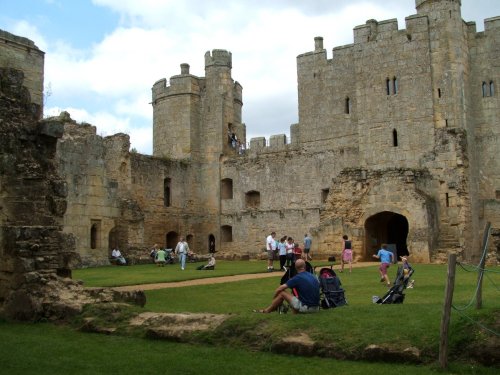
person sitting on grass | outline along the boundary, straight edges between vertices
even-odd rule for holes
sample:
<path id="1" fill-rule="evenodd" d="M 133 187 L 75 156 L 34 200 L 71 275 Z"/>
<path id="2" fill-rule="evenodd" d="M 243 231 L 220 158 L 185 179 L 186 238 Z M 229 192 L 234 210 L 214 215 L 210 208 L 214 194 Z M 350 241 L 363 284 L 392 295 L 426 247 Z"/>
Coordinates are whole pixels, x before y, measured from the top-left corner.
<path id="1" fill-rule="evenodd" d="M 295 268 L 297 273 L 293 278 L 289 279 L 286 283 L 279 286 L 275 291 L 272 303 L 264 309 L 260 310 L 254 310 L 254 312 L 269 313 L 276 310 L 282 305 L 284 301 L 287 301 L 294 313 L 309 313 L 318 312 L 320 309 L 320 287 L 319 282 L 315 276 L 311 273 L 306 271 L 306 263 L 302 258 L 295 261 Z M 297 292 L 298 296 L 292 294 L 285 289 L 289 288 Z"/>
<path id="2" fill-rule="evenodd" d="M 209 260 L 209 262 L 205 265 L 200 266 L 196 269 L 199 270 L 214 270 L 215 268 L 216 261 L 214 256 L 215 255 L 211 254 Z"/>
<path id="3" fill-rule="evenodd" d="M 121 265 L 126 265 L 126 260 L 122 255 L 119 249 L 118 248 L 114 248 L 112 252 L 112 258 L 115 263 Z"/>

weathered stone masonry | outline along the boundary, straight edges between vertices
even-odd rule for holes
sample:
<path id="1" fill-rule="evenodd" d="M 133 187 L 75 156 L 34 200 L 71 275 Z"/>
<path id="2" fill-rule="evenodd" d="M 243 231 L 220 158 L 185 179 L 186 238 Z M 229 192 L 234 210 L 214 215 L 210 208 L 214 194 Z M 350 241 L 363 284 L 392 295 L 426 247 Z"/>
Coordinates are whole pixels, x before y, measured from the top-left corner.
<path id="1" fill-rule="evenodd" d="M 232 149 L 227 137 L 232 131 L 246 144 L 246 126 L 242 121 L 243 87 L 231 77 L 232 57 L 229 51 L 217 50 L 205 53 L 205 77 L 191 75 L 188 64 L 181 64 L 181 74 L 157 81 L 152 88 L 153 126 L 153 157 L 129 152 L 130 143 L 127 134 L 99 137 L 94 126 L 76 123 L 65 113 L 49 122 L 65 127 L 57 146 L 58 171 L 67 184 L 67 208 L 62 218 L 62 232 L 73 235 L 81 266 L 108 264 L 110 250 L 117 245 L 131 261 L 148 261 L 148 250 L 154 243 L 173 248 L 180 235 L 186 236 L 192 248 L 199 253 L 207 253 L 209 240 L 214 238 L 219 256 L 256 258 L 261 254 L 266 235 L 273 230 L 301 241 L 305 232 L 313 234 L 313 254 L 324 256 L 338 253 L 342 234 L 351 236 L 358 260 L 369 259 L 383 242 L 396 245 L 399 255 L 409 253 L 414 261 L 442 261 L 451 250 L 468 259 L 476 259 L 485 222 L 493 223 L 490 261 L 498 261 L 498 235 L 500 231 L 499 98 L 500 17 L 486 19 L 484 32 L 476 32 L 475 24 L 461 20 L 461 1 L 441 0 L 416 0 L 416 14 L 406 17 L 404 29 L 398 29 L 397 20 L 370 21 L 354 28 L 353 44 L 333 48 L 329 59 L 321 37 L 314 38 L 314 50 L 297 56 L 299 122 L 290 126 L 290 141 L 283 134 L 271 136 L 268 147 L 264 138 L 250 139 L 250 147 L 242 156 Z M 27 71 L 31 82 L 43 82 L 43 58 Z M 28 85 L 33 95 L 41 98 L 41 85 Z M 9 35 L 8 49 L 21 40 Z M 27 68 L 16 49 L 21 70 Z"/>

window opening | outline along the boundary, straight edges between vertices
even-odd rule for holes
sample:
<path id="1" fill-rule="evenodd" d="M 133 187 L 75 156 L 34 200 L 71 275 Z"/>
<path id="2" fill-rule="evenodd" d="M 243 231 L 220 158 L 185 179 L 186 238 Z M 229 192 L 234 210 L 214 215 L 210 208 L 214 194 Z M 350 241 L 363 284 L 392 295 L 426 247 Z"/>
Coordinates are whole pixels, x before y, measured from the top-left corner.
<path id="1" fill-rule="evenodd" d="M 447 192 L 445 195 L 446 207 L 450 207 L 450 204 L 449 195 Z"/>
<path id="2" fill-rule="evenodd" d="M 390 80 L 388 77 L 386 80 L 386 91 L 387 95 L 390 95 Z"/>
<path id="3" fill-rule="evenodd" d="M 226 225 L 225 225 L 221 227 L 221 242 L 231 242 L 233 241 L 232 232 L 232 226 Z"/>
<path id="4" fill-rule="evenodd" d="M 482 85 L 482 95 L 483 97 L 487 97 L 487 86 L 486 82 L 483 82 Z"/>
<path id="5" fill-rule="evenodd" d="M 396 147 L 398 146 L 398 137 L 397 130 L 395 129 L 393 129 L 393 146 Z"/>
<path id="6" fill-rule="evenodd" d="M 398 81 L 396 77 L 394 77 L 393 80 L 393 93 L 395 96 L 398 92 Z"/>
<path id="7" fill-rule="evenodd" d="M 322 203 L 326 203 L 328 195 L 329 195 L 329 189 L 323 189 L 321 195 L 321 201 Z"/>
<path id="8" fill-rule="evenodd" d="M 495 94 L 494 82 L 492 81 L 490 81 L 490 95 L 492 98 Z"/>
<path id="9" fill-rule="evenodd" d="M 233 180 L 229 178 L 226 178 L 221 181 L 221 199 L 233 199 Z"/>
<path id="10" fill-rule="evenodd" d="M 164 181 L 164 206 L 166 207 L 170 207 L 171 205 L 171 179 L 169 178 L 165 178 Z"/>
<path id="11" fill-rule="evenodd" d="M 246 193 L 246 207 L 249 208 L 256 208 L 260 207 L 260 192 L 256 191 L 250 191 Z"/>
<path id="12" fill-rule="evenodd" d="M 346 114 L 350 114 L 351 106 L 350 102 L 350 98 L 348 96 L 345 100 L 345 112 Z"/>
<path id="13" fill-rule="evenodd" d="M 438 88 L 438 97 L 441 98 L 441 90 L 442 89 Z"/>

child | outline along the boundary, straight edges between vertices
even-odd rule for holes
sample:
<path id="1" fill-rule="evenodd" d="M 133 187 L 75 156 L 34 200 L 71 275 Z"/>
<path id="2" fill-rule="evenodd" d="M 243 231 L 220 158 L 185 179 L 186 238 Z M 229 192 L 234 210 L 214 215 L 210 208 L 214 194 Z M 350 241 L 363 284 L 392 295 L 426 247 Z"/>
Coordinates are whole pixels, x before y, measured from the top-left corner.
<path id="1" fill-rule="evenodd" d="M 302 250 L 296 242 L 294 245 L 294 247 L 293 252 L 295 261 L 302 258 Z"/>
<path id="2" fill-rule="evenodd" d="M 343 238 L 342 245 L 341 264 L 341 268 L 340 272 L 343 272 L 344 268 L 344 264 L 347 263 L 349 264 L 349 271 L 351 274 L 352 270 L 352 265 L 353 255 L 352 246 L 352 242 L 349 240 L 347 235 L 344 235 Z"/>

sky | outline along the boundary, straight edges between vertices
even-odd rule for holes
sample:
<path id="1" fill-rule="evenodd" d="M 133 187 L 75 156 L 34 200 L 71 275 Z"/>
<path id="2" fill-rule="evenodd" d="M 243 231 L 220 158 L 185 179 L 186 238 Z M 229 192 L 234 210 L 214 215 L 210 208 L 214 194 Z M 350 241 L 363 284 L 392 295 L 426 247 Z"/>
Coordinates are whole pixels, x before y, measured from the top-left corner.
<path id="1" fill-rule="evenodd" d="M 152 119 L 151 88 L 157 80 L 180 74 L 180 64 L 189 63 L 191 75 L 204 77 L 204 53 L 217 48 L 232 52 L 232 78 L 243 86 L 242 122 L 246 124 L 247 139 L 278 134 L 289 134 L 290 125 L 298 122 L 296 56 L 314 50 L 314 37 L 322 35 L 328 59 L 334 47 L 353 43 L 353 28 L 371 19 L 379 21 L 397 18 L 399 30 L 405 28 L 404 18 L 415 13 L 415 0 L 140 0 L 0 0 L 0 29 L 31 39 L 45 53 L 44 116 L 58 115 L 62 111 L 68 111 L 74 120 L 97 126 L 97 135 L 106 136 L 121 132 L 130 135 L 131 147 L 144 154 L 152 154 Z M 462 0 L 462 19 L 476 22 L 477 31 L 484 31 L 484 18 L 500 16 L 500 0 Z"/>

